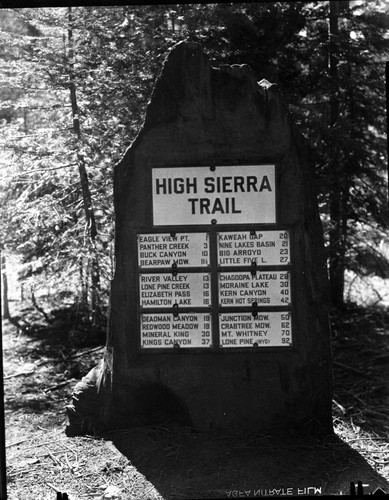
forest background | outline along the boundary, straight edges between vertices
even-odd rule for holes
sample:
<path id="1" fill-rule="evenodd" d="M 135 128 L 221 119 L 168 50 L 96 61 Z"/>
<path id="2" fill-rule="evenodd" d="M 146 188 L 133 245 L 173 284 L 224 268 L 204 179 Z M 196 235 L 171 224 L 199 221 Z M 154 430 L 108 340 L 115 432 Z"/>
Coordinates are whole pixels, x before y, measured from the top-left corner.
<path id="1" fill-rule="evenodd" d="M 0 229 L 2 261 L 2 296 L 4 323 L 3 338 L 8 498 L 52 498 L 53 491 L 73 493 L 73 498 L 117 498 L 111 488 L 126 494 L 125 498 L 184 498 L 211 497 L 226 496 L 225 488 L 280 484 L 280 469 L 288 486 L 301 487 L 300 476 L 311 480 L 305 486 L 321 485 L 323 493 L 348 493 L 349 482 L 362 478 L 372 489 L 389 485 L 388 369 L 389 293 L 389 265 L 387 155 L 385 102 L 385 63 L 389 55 L 389 4 L 383 0 L 280 2 L 0 9 Z M 199 41 L 215 67 L 225 64 L 250 64 L 257 78 L 276 83 L 310 149 L 324 231 L 333 307 L 331 314 L 334 374 L 333 415 L 335 433 L 343 440 L 302 443 L 300 437 L 274 449 L 274 471 L 262 437 L 215 439 L 159 428 L 128 431 L 129 452 L 123 449 L 124 434 L 113 440 L 124 455 L 110 448 L 107 442 L 83 437 L 69 439 L 62 434 L 67 422 L 65 410 L 73 385 L 100 360 L 103 348 L 111 277 L 114 269 L 113 169 L 142 126 L 146 106 L 168 50 L 181 40 Z M 357 309 L 351 302 L 375 307 Z M 283 466 L 278 463 L 282 449 Z"/>
<path id="2" fill-rule="evenodd" d="M 18 279 L 24 295 L 39 309 L 39 296 L 51 297 L 57 304 L 74 306 L 87 331 L 103 332 L 106 319 L 110 281 L 114 266 L 114 222 L 112 184 L 114 166 L 139 131 L 153 86 L 169 49 L 180 40 L 200 42 L 214 66 L 237 63 L 250 65 L 259 81 L 264 78 L 277 84 L 287 103 L 293 120 L 305 136 L 312 153 L 312 163 L 318 186 L 320 212 L 324 229 L 333 304 L 339 306 L 351 299 L 360 299 L 365 276 L 389 277 L 386 134 L 385 99 L 385 59 L 388 55 L 389 5 L 382 0 L 366 1 L 230 3 L 208 4 L 35 8 L 3 9 L 0 14 L 0 229 L 3 260 L 16 254 L 19 258 Z M 385 301 L 384 293 L 374 288 L 373 301 Z M 6 288 L 3 283 L 4 314 L 8 315 Z"/>

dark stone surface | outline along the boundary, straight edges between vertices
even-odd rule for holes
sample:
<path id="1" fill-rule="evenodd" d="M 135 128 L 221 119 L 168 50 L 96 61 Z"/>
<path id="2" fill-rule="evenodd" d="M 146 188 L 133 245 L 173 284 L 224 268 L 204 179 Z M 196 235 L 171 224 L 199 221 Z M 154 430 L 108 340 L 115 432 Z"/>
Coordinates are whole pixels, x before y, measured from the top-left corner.
<path id="1" fill-rule="evenodd" d="M 101 385 L 90 383 L 84 392 L 79 390 L 70 412 L 75 430 L 78 421 L 92 429 L 94 420 L 108 428 L 133 425 L 174 419 L 202 430 L 213 428 L 228 428 L 235 431 L 257 430 L 276 431 L 291 427 L 331 432 L 331 359 L 328 308 L 327 278 L 324 264 L 322 232 L 312 180 L 313 167 L 301 136 L 291 123 L 285 104 L 275 86 L 258 85 L 249 67 L 235 65 L 214 69 L 198 44 L 180 43 L 170 52 L 154 90 L 143 128 L 116 168 L 114 190 L 116 221 L 116 269 L 111 291 L 111 308 L 107 351 L 104 364 L 97 369 Z M 290 227 L 293 236 L 291 240 L 293 295 L 293 350 L 274 349 L 257 352 L 208 352 L 201 354 L 186 351 L 152 354 L 138 351 L 137 256 L 136 231 L 152 231 L 151 169 L 156 166 L 183 167 L 187 166 L 263 164 L 273 163 L 277 165 L 278 223 Z M 88 403 L 82 403 L 83 397 L 88 397 Z"/>

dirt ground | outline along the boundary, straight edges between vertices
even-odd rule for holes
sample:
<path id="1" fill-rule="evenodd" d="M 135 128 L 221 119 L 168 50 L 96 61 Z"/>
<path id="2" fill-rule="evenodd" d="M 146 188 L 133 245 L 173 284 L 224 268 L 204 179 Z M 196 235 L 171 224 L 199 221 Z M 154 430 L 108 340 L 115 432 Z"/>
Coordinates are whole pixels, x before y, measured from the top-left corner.
<path id="1" fill-rule="evenodd" d="M 383 309 L 360 309 L 351 307 L 333 316 L 334 375 L 335 385 L 333 410 L 335 434 L 321 439 L 290 434 L 281 438 L 267 435 L 260 432 L 244 436 L 201 433 L 169 423 L 158 426 L 121 430 L 102 436 L 66 437 L 64 430 L 67 422 L 65 408 L 75 384 L 102 357 L 103 347 L 81 342 L 64 317 L 48 323 L 34 307 L 13 303 L 11 312 L 23 328 L 18 328 L 7 320 L 3 323 L 4 374 L 8 495 L 10 500 L 26 498 L 43 499 L 56 498 L 57 492 L 67 493 L 71 500 L 92 498 L 137 499 L 255 498 L 262 496 L 288 496 L 350 494 L 350 482 L 362 481 L 364 493 L 372 493 L 378 486 L 389 492 L 389 312 Z"/>

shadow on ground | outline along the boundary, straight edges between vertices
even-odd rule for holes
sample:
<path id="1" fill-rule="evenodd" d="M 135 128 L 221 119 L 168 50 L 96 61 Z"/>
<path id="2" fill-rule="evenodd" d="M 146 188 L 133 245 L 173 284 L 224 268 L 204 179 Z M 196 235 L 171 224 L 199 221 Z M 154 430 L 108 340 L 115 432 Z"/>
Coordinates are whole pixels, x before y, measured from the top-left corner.
<path id="1" fill-rule="evenodd" d="M 15 301 L 11 318 L 3 323 L 4 386 L 7 411 L 21 411 L 27 414 L 39 414 L 43 417 L 52 411 L 58 412 L 58 404 L 66 405 L 62 401 L 65 393 L 70 400 L 69 390 L 95 365 L 102 355 L 102 345 L 105 335 L 105 327 L 104 323 L 93 330 L 85 313 L 77 304 L 52 310 L 42 313 L 33 307 L 27 307 Z"/>
<path id="2" fill-rule="evenodd" d="M 290 436 L 283 438 L 257 434 L 243 437 L 197 433 L 187 428 L 169 425 L 116 431 L 106 436 L 157 489 L 165 499 L 221 498 L 236 497 L 240 490 L 245 497 L 276 495 L 275 490 L 290 489 L 292 495 L 320 492 L 324 494 L 348 494 L 350 482 L 363 481 L 367 494 L 380 487 L 389 492 L 389 486 L 383 477 L 377 474 L 361 455 L 335 435 L 321 440 L 310 437 Z M 89 371 L 101 356 L 101 351 L 86 354 L 90 346 L 97 345 L 85 337 L 89 324 L 78 321 L 80 312 L 70 308 L 50 313 L 49 321 L 30 309 L 20 310 L 17 319 L 23 327 L 18 334 L 14 329 L 5 338 L 4 351 L 8 378 L 5 382 L 7 408 L 11 413 L 20 410 L 25 414 L 37 414 L 43 420 L 49 418 L 54 422 L 59 410 L 64 408 L 73 384 Z M 355 438 L 347 434 L 347 441 L 364 441 L 364 432 L 385 442 L 389 434 L 388 416 L 389 400 L 389 316 L 386 310 L 370 310 L 354 308 L 340 313 L 333 321 L 335 374 L 334 398 L 337 404 L 334 414 L 338 427 L 355 433 Z M 382 453 L 378 450 L 377 463 L 389 463 Z M 24 376 L 17 376 L 21 370 Z"/>
<path id="3" fill-rule="evenodd" d="M 350 494 L 350 482 L 363 481 L 365 493 L 373 492 L 378 486 L 389 492 L 389 484 L 370 467 L 363 457 L 335 435 L 320 439 L 309 437 L 273 437 L 266 435 L 243 436 L 213 435 L 193 432 L 189 428 L 167 427 L 139 428 L 113 433 L 108 436 L 120 452 L 128 458 L 133 466 L 151 482 L 165 499 L 224 498 L 236 496 L 236 491 L 245 492 L 240 496 L 251 497 L 276 494 L 275 490 L 285 490 L 277 493 L 298 495 L 307 494 Z"/>
<path id="4" fill-rule="evenodd" d="M 371 431 L 377 436 L 387 439 L 389 435 L 389 314 L 386 308 L 375 307 L 370 309 L 349 305 L 343 309 L 335 312 L 332 318 L 334 373 L 334 399 L 336 403 L 339 417 L 343 420 L 349 421 L 353 428 Z"/>
<path id="5" fill-rule="evenodd" d="M 76 302 L 70 305 L 53 308 L 47 306 L 46 311 L 41 307 L 22 306 L 17 300 L 14 305 L 15 311 L 8 320 L 18 329 L 19 334 L 32 340 L 40 341 L 43 347 L 47 350 L 51 349 L 53 356 L 58 355 L 58 348 L 70 350 L 75 347 L 79 347 L 90 346 L 100 344 L 105 342 L 106 329 L 106 318 L 103 313 L 97 314 L 95 324 L 91 323 L 90 314 L 85 305 Z"/>
<path id="6" fill-rule="evenodd" d="M 139 428 L 114 433 L 109 437 L 118 449 L 157 489 L 164 498 L 171 499 L 254 497 L 279 494 L 299 495 L 319 493 L 329 495 L 350 493 L 350 482 L 363 481 L 365 494 L 370 493 L 380 487 L 389 493 L 389 483 L 354 449 L 344 441 L 342 437 L 370 458 L 370 464 L 388 464 L 387 454 L 389 393 L 389 315 L 386 309 L 375 308 L 370 310 L 354 307 L 335 312 L 333 317 L 334 353 L 334 423 L 338 433 L 322 439 L 290 435 L 282 438 L 258 434 L 244 437 L 215 435 L 196 433 L 187 428 L 169 427 Z"/>

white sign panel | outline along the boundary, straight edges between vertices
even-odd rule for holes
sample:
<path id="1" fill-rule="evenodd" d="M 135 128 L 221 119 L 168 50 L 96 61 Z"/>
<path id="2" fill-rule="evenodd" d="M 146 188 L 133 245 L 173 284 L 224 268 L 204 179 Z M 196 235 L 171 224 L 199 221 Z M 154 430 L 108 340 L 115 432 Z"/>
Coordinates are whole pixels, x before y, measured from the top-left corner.
<path id="1" fill-rule="evenodd" d="M 292 345 L 292 329 L 291 314 L 288 310 L 283 312 L 258 312 L 256 318 L 250 313 L 225 313 L 219 314 L 220 339 L 220 346 L 227 348 L 247 347 L 251 348 L 284 346 L 288 346 Z"/>
<path id="2" fill-rule="evenodd" d="M 287 271 L 276 271 L 262 272 L 257 271 L 253 276 L 250 272 L 223 272 L 219 273 L 219 304 L 222 306 L 244 306 L 251 305 L 254 301 L 260 306 L 264 305 L 273 306 L 286 306 L 290 304 L 290 273 Z"/>
<path id="3" fill-rule="evenodd" d="M 141 336 L 140 340 L 142 348 L 208 348 L 212 347 L 212 338 L 211 315 L 206 313 L 182 313 L 175 317 L 171 314 L 165 313 L 157 314 L 141 314 Z"/>
<path id="4" fill-rule="evenodd" d="M 280 230 L 262 231 L 260 230 L 252 233 L 248 232 L 220 232 L 217 237 L 218 247 L 218 265 L 223 266 L 250 265 L 254 261 L 259 266 L 290 265 L 290 253 L 289 232 Z"/>
<path id="5" fill-rule="evenodd" d="M 171 307 L 175 305 L 181 307 L 199 307 L 210 306 L 211 302 L 210 273 L 179 273 L 175 275 L 168 273 L 162 274 L 140 274 L 139 279 L 140 307 L 144 308 Z"/>
<path id="6" fill-rule="evenodd" d="M 174 237 L 167 233 L 164 234 L 159 233 L 155 234 L 137 234 L 138 252 L 138 263 L 140 268 L 145 269 L 156 267 L 170 267 L 174 264 L 180 267 L 200 267 L 209 266 L 209 237 L 208 233 L 177 233 Z"/>
<path id="7" fill-rule="evenodd" d="M 275 165 L 240 165 L 238 166 L 217 166 L 212 171 L 210 167 L 160 168 L 152 168 L 153 221 L 155 226 L 175 225 L 212 224 L 210 223 L 227 224 L 276 223 L 275 180 Z"/>

